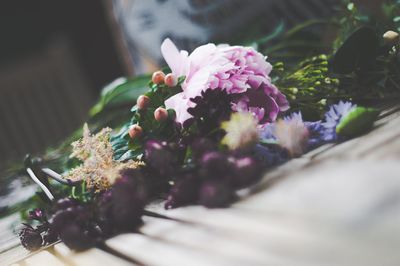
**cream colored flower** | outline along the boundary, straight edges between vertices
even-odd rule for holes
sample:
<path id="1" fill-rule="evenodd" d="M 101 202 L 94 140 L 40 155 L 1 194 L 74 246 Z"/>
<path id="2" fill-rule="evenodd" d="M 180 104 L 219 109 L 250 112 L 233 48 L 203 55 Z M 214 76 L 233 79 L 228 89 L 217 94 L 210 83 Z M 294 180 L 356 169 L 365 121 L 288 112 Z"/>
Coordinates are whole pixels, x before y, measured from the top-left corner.
<path id="1" fill-rule="evenodd" d="M 274 135 L 279 145 L 284 148 L 288 151 L 291 157 L 299 156 L 299 155 L 303 154 L 306 148 L 309 136 L 309 132 L 303 121 L 300 119 L 291 119 L 289 120 L 279 120 L 275 123 L 274 130 Z"/>
<path id="2" fill-rule="evenodd" d="M 221 128 L 226 131 L 226 136 L 222 139 L 222 143 L 228 146 L 230 150 L 242 149 L 246 149 L 256 144 L 259 138 L 258 129 L 257 130 L 258 123 L 252 114 L 245 112 L 239 112 L 231 115 L 230 120 L 222 123 Z"/>
<path id="3" fill-rule="evenodd" d="M 110 128 L 105 128 L 95 135 L 91 135 L 87 124 L 85 124 L 83 130 L 83 138 L 72 143 L 73 151 L 70 157 L 74 157 L 80 159 L 83 163 L 79 166 L 69 171 L 64 177 L 65 178 L 74 181 L 78 181 L 82 180 L 86 181 L 87 187 L 97 190 L 102 190 L 111 186 L 119 176 L 120 171 L 124 169 L 140 167 L 144 163 L 131 160 L 125 162 L 121 162 L 113 160 L 113 151 L 111 143 L 109 142 L 111 130 Z"/>

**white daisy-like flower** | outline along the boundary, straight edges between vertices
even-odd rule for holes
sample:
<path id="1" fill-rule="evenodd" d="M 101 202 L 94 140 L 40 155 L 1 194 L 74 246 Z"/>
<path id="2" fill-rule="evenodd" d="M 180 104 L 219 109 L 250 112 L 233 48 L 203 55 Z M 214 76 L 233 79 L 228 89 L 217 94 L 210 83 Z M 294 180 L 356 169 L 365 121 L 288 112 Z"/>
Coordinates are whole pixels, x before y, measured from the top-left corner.
<path id="1" fill-rule="evenodd" d="M 309 132 L 306 126 L 300 117 L 298 118 L 294 117 L 293 119 L 285 120 L 278 120 L 275 124 L 274 129 L 274 135 L 276 139 L 278 144 L 282 147 L 286 149 L 291 157 L 295 157 L 300 155 L 304 153 L 305 149 L 306 149 L 309 136 Z"/>
<path id="2" fill-rule="evenodd" d="M 258 122 L 251 113 L 245 112 L 239 112 L 231 115 L 230 120 L 222 123 L 221 128 L 226 131 L 226 135 L 222 140 L 222 144 L 227 145 L 230 150 L 242 149 L 246 149 L 256 144 L 259 138 L 259 135 L 257 127 L 258 126 Z"/>

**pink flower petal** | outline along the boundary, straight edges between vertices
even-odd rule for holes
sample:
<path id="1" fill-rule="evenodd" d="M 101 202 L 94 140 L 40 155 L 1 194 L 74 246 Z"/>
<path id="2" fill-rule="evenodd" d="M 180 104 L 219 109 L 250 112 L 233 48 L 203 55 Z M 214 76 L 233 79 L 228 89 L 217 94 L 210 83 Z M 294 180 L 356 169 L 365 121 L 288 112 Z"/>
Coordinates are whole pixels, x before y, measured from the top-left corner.
<path id="1" fill-rule="evenodd" d="M 188 53 L 187 51 L 183 51 L 179 52 L 179 51 L 173 42 L 168 38 L 163 41 L 163 42 L 161 46 L 161 51 L 164 58 L 171 70 L 175 75 L 179 77 L 181 76 L 185 76 L 188 69 Z"/>
<path id="2" fill-rule="evenodd" d="M 184 122 L 188 119 L 192 117 L 187 111 L 188 107 L 193 107 L 191 103 L 192 103 L 189 99 L 185 98 L 183 93 L 179 93 L 167 99 L 165 102 L 166 109 L 174 109 L 176 114 L 176 118 L 175 121 L 179 123 L 183 123 Z"/>

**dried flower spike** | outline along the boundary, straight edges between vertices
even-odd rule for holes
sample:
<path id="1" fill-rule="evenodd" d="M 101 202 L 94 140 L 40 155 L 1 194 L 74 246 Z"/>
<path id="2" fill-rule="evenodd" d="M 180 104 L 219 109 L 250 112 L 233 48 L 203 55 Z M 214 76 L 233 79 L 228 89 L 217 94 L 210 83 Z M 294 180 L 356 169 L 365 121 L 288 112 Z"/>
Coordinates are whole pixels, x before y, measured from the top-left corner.
<path id="1" fill-rule="evenodd" d="M 155 84 L 159 85 L 164 83 L 165 79 L 165 74 L 161 71 L 157 71 L 153 73 L 152 78 L 152 82 Z"/>
<path id="2" fill-rule="evenodd" d="M 165 84 L 169 87 L 174 87 L 178 84 L 178 80 L 176 76 L 177 75 L 175 75 L 171 73 L 165 76 Z"/>
<path id="3" fill-rule="evenodd" d="M 86 123 L 83 132 L 83 138 L 73 143 L 73 151 L 70 157 L 74 157 L 79 159 L 84 163 L 70 170 L 67 174 L 63 175 L 63 178 L 75 182 L 83 180 L 85 181 L 88 188 L 92 188 L 98 191 L 109 188 L 120 175 L 119 172 L 124 169 L 131 168 L 137 168 L 143 163 L 131 160 L 123 162 L 113 160 L 113 149 L 110 140 L 111 129 L 107 128 L 103 129 L 95 135 L 91 134 Z M 68 206 L 74 203 L 64 203 Z M 135 135 L 139 135 L 136 132 Z"/>
<path id="4" fill-rule="evenodd" d="M 131 139 L 135 139 L 140 137 L 142 135 L 143 131 L 142 127 L 138 126 L 140 125 L 134 124 L 136 125 L 132 125 L 129 130 L 129 137 L 130 135 Z"/>
<path id="5" fill-rule="evenodd" d="M 156 121 L 160 122 L 164 121 L 168 119 L 168 113 L 166 109 L 161 107 L 160 107 L 156 109 L 154 113 L 154 117 Z"/>
<path id="6" fill-rule="evenodd" d="M 145 110 L 148 106 L 150 102 L 150 98 L 148 96 L 142 95 L 138 97 L 137 101 L 137 105 L 138 109 L 143 110 Z"/>

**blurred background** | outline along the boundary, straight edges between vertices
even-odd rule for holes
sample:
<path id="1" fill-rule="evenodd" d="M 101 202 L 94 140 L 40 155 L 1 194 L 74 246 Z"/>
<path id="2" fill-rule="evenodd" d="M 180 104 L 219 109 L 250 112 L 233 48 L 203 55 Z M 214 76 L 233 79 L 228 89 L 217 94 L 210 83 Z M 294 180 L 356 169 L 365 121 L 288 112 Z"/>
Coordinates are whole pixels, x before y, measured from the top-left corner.
<path id="1" fill-rule="evenodd" d="M 284 19 L 289 26 L 311 18 L 326 16 L 331 13 L 337 0 L 254 0 L 250 1 L 230 0 L 91 0 L 84 1 L 74 0 L 65 1 L 57 0 L 14 0 L 0 2 L 0 32 L 2 36 L 0 46 L 0 167 L 10 160 L 19 160 L 27 153 L 39 153 L 49 146 L 54 145 L 77 129 L 87 118 L 89 108 L 95 103 L 102 87 L 120 76 L 132 76 L 154 70 L 162 63 L 159 46 L 164 38 L 169 37 L 182 49 L 192 50 L 196 46 L 210 41 L 217 42 L 236 42 L 251 31 L 250 25 L 257 24 L 266 34 Z"/>
<path id="2" fill-rule="evenodd" d="M 102 87 L 121 76 L 133 76 L 154 70 L 163 65 L 159 47 L 164 38 L 169 37 L 182 49 L 190 50 L 199 45 L 208 42 L 228 42 L 232 44 L 240 43 L 244 40 L 270 33 L 282 22 L 288 29 L 303 21 L 332 15 L 341 0 L 254 0 L 250 1 L 232 0 L 74 0 L 65 1 L 57 0 L 13 0 L 0 3 L 0 94 L 0 168 L 11 160 L 19 160 L 27 153 L 41 153 L 47 147 L 58 143 L 68 136 L 88 118 L 88 111 L 98 98 Z M 375 5 L 380 1 L 357 1 L 370 5 Z"/>

